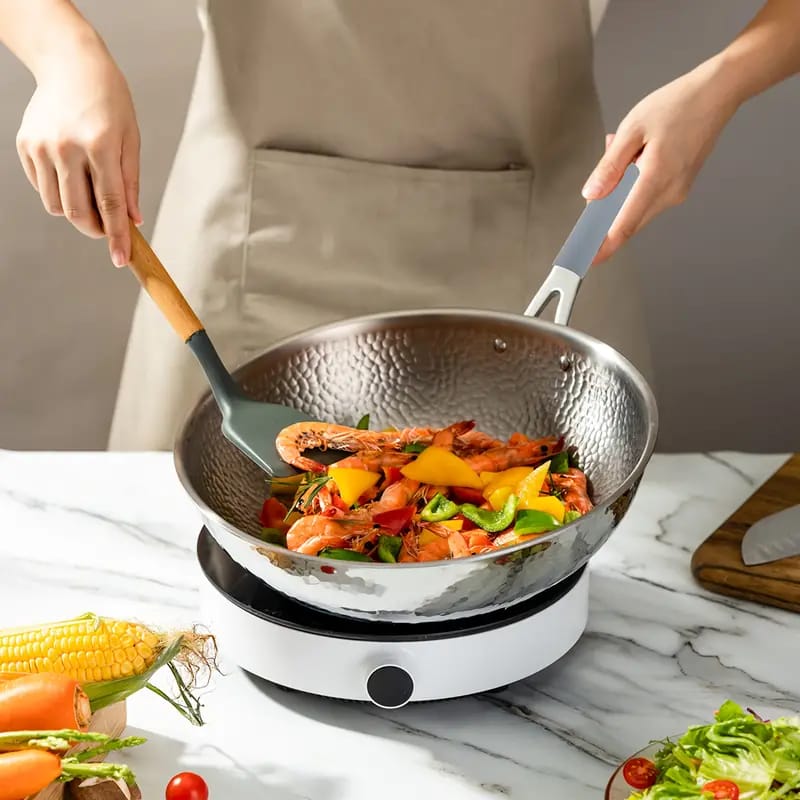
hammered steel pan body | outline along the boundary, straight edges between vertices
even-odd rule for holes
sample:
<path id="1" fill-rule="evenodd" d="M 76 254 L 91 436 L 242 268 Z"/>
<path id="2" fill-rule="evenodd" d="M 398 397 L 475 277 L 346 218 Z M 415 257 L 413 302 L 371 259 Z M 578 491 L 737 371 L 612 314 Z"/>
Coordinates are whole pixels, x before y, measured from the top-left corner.
<path id="1" fill-rule="evenodd" d="M 504 608 L 532 597 L 578 570 L 604 544 L 629 507 L 655 445 L 657 426 L 656 402 L 643 376 L 613 349 L 591 337 L 567 327 L 520 315 L 471 310 L 446 309 L 373 315 L 317 328 L 279 343 L 239 369 L 234 375 L 251 397 L 300 408 L 312 419 L 351 424 L 368 412 L 372 427 L 445 426 L 459 420 L 474 419 L 479 429 L 503 438 L 518 430 L 533 437 L 563 434 L 578 450 L 582 468 L 587 472 L 596 508 L 577 521 L 537 540 L 489 554 L 422 564 L 357 563 L 303 555 L 260 541 L 258 516 L 267 488 L 265 474 L 222 436 L 219 412 L 210 394 L 198 401 L 177 440 L 175 455 L 178 474 L 214 539 L 236 562 L 275 589 L 303 603 L 339 615 L 385 621 L 420 622 L 459 618 Z"/>

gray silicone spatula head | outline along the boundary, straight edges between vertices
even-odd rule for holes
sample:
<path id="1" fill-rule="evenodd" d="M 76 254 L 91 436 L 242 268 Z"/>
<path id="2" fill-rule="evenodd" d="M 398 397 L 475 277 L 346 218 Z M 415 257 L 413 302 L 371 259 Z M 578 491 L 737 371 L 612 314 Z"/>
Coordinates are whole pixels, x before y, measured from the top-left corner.
<path id="1" fill-rule="evenodd" d="M 252 400 L 245 395 L 227 370 L 198 318 L 136 226 L 131 222 L 130 227 L 132 239 L 130 269 L 176 331 L 192 351 L 204 371 L 222 416 L 222 430 L 227 439 L 259 466 L 273 476 L 283 477 L 295 474 L 296 470 L 281 459 L 276 450 L 275 441 L 281 430 L 288 425 L 307 420 L 308 416 L 291 407 Z"/>

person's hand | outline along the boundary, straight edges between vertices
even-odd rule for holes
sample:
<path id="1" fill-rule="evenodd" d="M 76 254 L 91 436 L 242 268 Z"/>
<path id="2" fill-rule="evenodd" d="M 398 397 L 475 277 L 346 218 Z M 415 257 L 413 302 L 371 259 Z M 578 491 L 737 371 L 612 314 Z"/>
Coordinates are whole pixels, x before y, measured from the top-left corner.
<path id="1" fill-rule="evenodd" d="M 606 151 L 583 187 L 583 196 L 590 201 L 607 195 L 618 183 L 628 165 L 634 160 L 640 171 L 639 177 L 595 258 L 595 264 L 606 260 L 659 213 L 684 201 L 702 165 L 714 146 L 721 132 L 738 107 L 738 101 L 717 76 L 712 63 L 707 63 L 650 94 L 638 103 L 621 122 L 616 133 L 606 136 Z"/>
<path id="2" fill-rule="evenodd" d="M 37 87 L 24 114 L 17 138 L 17 150 L 27 177 L 40 196 L 45 209 L 51 214 L 64 216 L 80 231 L 94 239 L 107 235 L 112 262 L 119 267 L 127 265 L 130 257 L 129 216 L 137 225 L 142 222 L 138 202 L 140 138 L 132 99 L 125 79 L 100 40 L 72 51 L 72 58 L 55 60 L 37 76 Z"/>

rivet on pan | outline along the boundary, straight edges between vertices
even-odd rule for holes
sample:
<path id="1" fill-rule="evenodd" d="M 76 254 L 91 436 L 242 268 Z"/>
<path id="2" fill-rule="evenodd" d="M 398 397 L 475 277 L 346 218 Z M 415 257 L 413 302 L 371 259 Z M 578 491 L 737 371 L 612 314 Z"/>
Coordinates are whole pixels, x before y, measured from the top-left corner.
<path id="1" fill-rule="evenodd" d="M 495 351 L 499 353 L 505 352 L 507 348 L 507 343 L 503 340 L 499 338 L 495 338 L 493 345 Z"/>
<path id="2" fill-rule="evenodd" d="M 562 355 L 559 359 L 559 363 L 560 367 L 563 371 L 567 371 L 571 368 L 572 364 L 571 358 L 567 355 Z"/>

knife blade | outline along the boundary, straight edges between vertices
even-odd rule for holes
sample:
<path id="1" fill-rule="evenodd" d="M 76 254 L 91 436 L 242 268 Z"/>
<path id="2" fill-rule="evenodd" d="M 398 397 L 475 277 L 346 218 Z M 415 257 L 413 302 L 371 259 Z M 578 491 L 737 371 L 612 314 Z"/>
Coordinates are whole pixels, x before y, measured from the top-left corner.
<path id="1" fill-rule="evenodd" d="M 741 542 L 741 553 L 744 564 L 750 566 L 767 563 L 798 555 L 800 555 L 800 505 L 796 505 L 762 518 L 749 528 Z"/>

